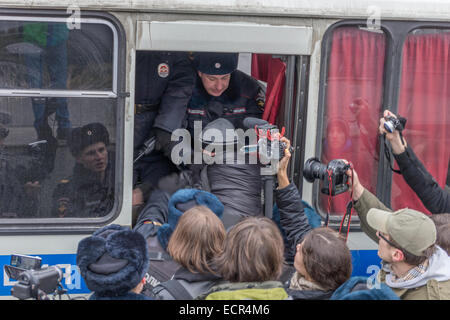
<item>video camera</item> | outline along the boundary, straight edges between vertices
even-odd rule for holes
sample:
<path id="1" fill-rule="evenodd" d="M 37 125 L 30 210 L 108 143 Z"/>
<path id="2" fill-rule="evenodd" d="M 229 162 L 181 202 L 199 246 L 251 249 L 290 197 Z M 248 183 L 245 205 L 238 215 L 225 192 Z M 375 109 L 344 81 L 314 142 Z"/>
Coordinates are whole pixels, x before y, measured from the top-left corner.
<path id="1" fill-rule="evenodd" d="M 47 295 L 53 293 L 54 295 L 58 294 L 60 296 L 67 291 L 62 288 L 61 280 L 63 274 L 61 269 L 56 266 L 52 266 L 41 268 L 41 257 L 36 257 L 16 254 L 12 254 L 10 265 L 5 265 L 4 269 L 9 278 L 18 281 L 11 290 L 11 294 L 15 297 L 22 300 L 26 299 L 47 300 L 49 299 Z"/>
<path id="2" fill-rule="evenodd" d="M 248 117 L 244 119 L 243 124 L 246 129 L 250 129 L 254 128 L 256 132 L 258 138 L 256 146 L 244 146 L 243 149 L 244 152 L 248 153 L 254 150 L 257 151 L 259 156 L 264 159 L 264 162 L 269 162 L 272 160 L 280 160 L 284 157 L 287 144 L 279 140 L 284 136 L 285 130 L 284 126 L 280 132 L 278 126 L 273 125 L 266 121 L 258 118 Z M 279 143 L 278 149 L 271 146 L 275 141 Z M 290 146 L 290 152 L 293 152 L 293 148 Z"/>
<path id="3" fill-rule="evenodd" d="M 303 175 L 306 180 L 311 183 L 316 179 L 321 179 L 323 182 L 323 186 L 321 190 L 322 193 L 333 196 L 343 193 L 349 189 L 349 187 L 347 183 L 348 179 L 346 172 L 350 168 L 350 164 L 345 163 L 342 159 L 335 159 L 330 161 L 327 165 L 323 164 L 316 158 L 309 158 L 305 163 L 303 171 Z"/>

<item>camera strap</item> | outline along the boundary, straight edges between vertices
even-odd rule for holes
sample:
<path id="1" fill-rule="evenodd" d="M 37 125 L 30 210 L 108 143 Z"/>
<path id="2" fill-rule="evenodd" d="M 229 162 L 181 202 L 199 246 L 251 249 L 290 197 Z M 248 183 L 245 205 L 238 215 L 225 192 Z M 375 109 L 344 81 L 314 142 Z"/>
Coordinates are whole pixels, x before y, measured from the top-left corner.
<path id="1" fill-rule="evenodd" d="M 384 151 L 386 159 L 387 159 L 391 170 L 397 174 L 401 174 L 401 171 L 393 168 L 393 164 L 392 164 L 390 148 L 387 143 L 386 138 L 386 134 L 383 134 Z M 403 131 L 406 125 L 406 118 L 399 116 L 396 118 L 400 121 L 400 126 L 395 130 L 399 131 L 400 138 L 403 145 L 405 145 L 405 141 L 404 140 L 402 131 Z"/>
<path id="2" fill-rule="evenodd" d="M 398 174 L 401 174 L 401 171 L 393 168 L 393 162 L 391 157 L 391 153 L 389 145 L 387 143 L 385 133 L 383 136 L 384 150 L 385 156 L 389 164 L 391 171 L 392 171 Z M 401 137 L 402 137 L 401 131 L 400 133 Z M 402 140 L 403 142 L 403 137 Z"/>

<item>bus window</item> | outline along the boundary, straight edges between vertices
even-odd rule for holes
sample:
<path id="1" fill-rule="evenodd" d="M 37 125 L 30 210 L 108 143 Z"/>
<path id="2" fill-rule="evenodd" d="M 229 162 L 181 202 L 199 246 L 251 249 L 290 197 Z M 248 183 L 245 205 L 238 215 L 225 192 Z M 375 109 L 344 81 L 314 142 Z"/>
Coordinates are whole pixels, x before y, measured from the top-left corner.
<path id="1" fill-rule="evenodd" d="M 59 223 L 67 218 L 81 218 L 77 223 L 89 222 L 88 218 L 111 217 L 119 201 L 116 186 L 118 182 L 116 168 L 120 168 L 117 146 L 118 133 L 119 101 L 123 104 L 123 99 L 118 98 L 118 45 L 120 37 L 117 27 L 109 20 L 97 17 L 83 17 L 79 28 L 70 29 L 63 14 L 60 18 L 56 14 L 50 18 L 41 16 L 0 16 L 0 223 L 38 223 L 45 218 L 51 218 L 50 223 Z"/>
<path id="2" fill-rule="evenodd" d="M 382 103 L 386 39 L 385 35 L 381 30 L 371 31 L 353 26 L 336 27 L 332 32 L 328 50 L 329 54 L 325 82 L 325 100 L 323 122 L 321 161 L 325 164 L 334 159 L 347 159 L 353 163 L 363 185 L 373 192 L 376 188 L 377 170 L 379 158 L 378 154 L 377 123 Z M 348 192 L 332 197 L 329 204 L 329 196 L 319 193 L 319 208 L 321 212 L 330 212 L 330 214 L 342 215 L 350 198 Z"/>
<path id="3" fill-rule="evenodd" d="M 38 140 L 33 124 L 34 116 L 30 98 L 0 97 L 0 114 L 4 120 L 2 125 L 8 132 L 0 142 L 0 158 L 2 163 L 0 171 L 0 218 L 39 218 L 98 217 L 107 215 L 112 209 L 114 202 L 115 153 L 116 139 L 116 109 L 114 99 L 82 98 L 67 98 L 68 109 L 73 130 L 94 123 L 100 123 L 105 127 L 108 134 L 108 141 L 105 145 L 106 150 L 103 158 L 91 160 L 104 163 L 106 173 L 104 189 L 99 185 L 91 182 L 96 175 L 95 170 L 91 170 L 89 158 L 82 158 L 83 146 L 89 152 L 87 145 L 90 139 L 89 132 L 77 142 L 65 141 L 49 137 L 45 140 Z M 56 114 L 51 114 L 48 119 L 49 129 L 55 134 L 57 125 Z M 102 137 L 96 137 L 95 125 L 92 131 L 93 142 L 106 140 Z"/>
<path id="4" fill-rule="evenodd" d="M 104 24 L 85 23 L 78 29 L 69 30 L 65 22 L 10 21 L 6 20 L 0 20 L 0 37 L 1 41 L 0 56 L 0 89 L 32 89 L 63 90 L 102 90 L 113 91 L 113 33 L 111 28 Z"/>
<path id="5" fill-rule="evenodd" d="M 450 115 L 448 111 L 448 104 L 450 100 L 450 79 L 449 59 L 450 35 L 449 30 L 441 29 L 416 29 L 407 36 L 403 46 L 400 89 L 399 93 L 398 114 L 408 119 L 404 133 L 405 138 L 425 167 L 435 179 L 440 186 L 444 187 L 447 181 L 450 152 L 448 146 L 450 142 Z M 424 212 L 429 212 L 401 176 L 394 174 L 393 179 L 391 198 L 393 209 L 408 207 Z"/>

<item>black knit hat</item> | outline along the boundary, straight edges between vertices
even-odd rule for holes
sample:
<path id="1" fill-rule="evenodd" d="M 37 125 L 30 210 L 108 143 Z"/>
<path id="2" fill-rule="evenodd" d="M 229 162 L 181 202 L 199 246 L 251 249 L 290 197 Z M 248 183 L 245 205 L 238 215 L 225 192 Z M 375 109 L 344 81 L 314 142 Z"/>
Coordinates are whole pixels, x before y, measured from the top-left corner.
<path id="1" fill-rule="evenodd" d="M 238 53 L 221 53 L 201 52 L 197 52 L 193 54 L 194 61 L 194 65 L 197 70 L 203 73 L 211 75 L 222 75 L 231 73 L 236 70 L 238 63 Z"/>
<path id="2" fill-rule="evenodd" d="M 106 128 L 103 124 L 99 123 L 91 123 L 81 127 L 72 129 L 71 135 L 68 144 L 72 155 L 77 156 L 87 147 L 93 144 L 100 142 L 104 142 L 107 147 L 109 144 L 109 136 L 108 132 Z"/>
<path id="3" fill-rule="evenodd" d="M 149 257 L 148 253 L 147 242 L 141 234 L 126 227 L 115 225 L 110 225 L 96 231 L 92 235 L 80 241 L 78 247 L 76 261 L 82 276 L 88 288 L 100 296 L 120 296 L 125 294 L 137 286 L 143 278 L 149 267 Z"/>

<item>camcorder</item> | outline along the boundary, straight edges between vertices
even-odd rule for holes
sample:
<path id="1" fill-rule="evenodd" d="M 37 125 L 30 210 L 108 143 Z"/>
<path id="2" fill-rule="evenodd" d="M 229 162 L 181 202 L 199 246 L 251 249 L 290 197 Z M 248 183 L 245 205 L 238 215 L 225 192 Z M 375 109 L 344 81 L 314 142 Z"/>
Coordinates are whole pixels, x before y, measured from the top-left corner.
<path id="1" fill-rule="evenodd" d="M 245 128 L 248 129 L 254 128 L 257 134 L 258 138 L 256 146 L 244 146 L 243 152 L 250 153 L 253 151 L 257 151 L 259 156 L 266 160 L 263 162 L 269 162 L 272 160 L 280 160 L 284 157 L 287 144 L 279 140 L 284 136 L 285 130 L 284 126 L 281 131 L 281 133 L 277 126 L 273 125 L 266 121 L 258 118 L 246 117 L 243 122 Z M 276 140 L 278 143 L 278 148 L 273 148 L 272 145 Z M 294 149 L 290 146 L 290 152 L 292 153 Z"/>
<path id="2" fill-rule="evenodd" d="M 342 159 L 335 159 L 330 161 L 327 165 L 322 163 L 316 158 L 309 158 L 305 163 L 303 171 L 303 175 L 306 180 L 311 183 L 316 179 L 322 180 L 323 184 L 321 191 L 322 193 L 333 196 L 343 193 L 349 189 L 348 183 L 348 177 L 345 172 L 350 168 L 350 164 L 345 163 Z"/>
<path id="3" fill-rule="evenodd" d="M 9 278 L 18 281 L 11 290 L 11 295 L 21 300 L 27 299 L 48 300 L 48 294 L 59 294 L 60 297 L 66 290 L 62 288 L 61 280 L 63 274 L 61 269 L 56 266 L 49 266 L 41 269 L 41 263 L 42 259 L 38 257 L 17 254 L 13 254 L 11 257 L 10 265 L 4 265 L 4 269 Z"/>

